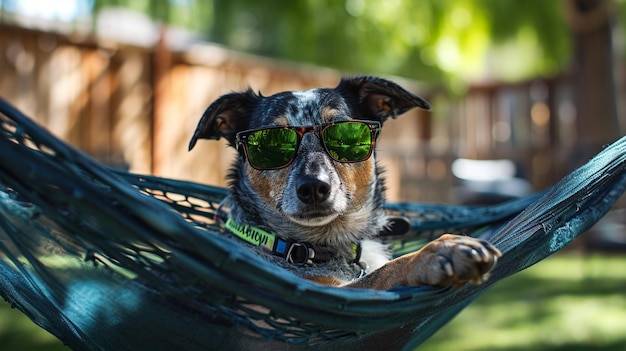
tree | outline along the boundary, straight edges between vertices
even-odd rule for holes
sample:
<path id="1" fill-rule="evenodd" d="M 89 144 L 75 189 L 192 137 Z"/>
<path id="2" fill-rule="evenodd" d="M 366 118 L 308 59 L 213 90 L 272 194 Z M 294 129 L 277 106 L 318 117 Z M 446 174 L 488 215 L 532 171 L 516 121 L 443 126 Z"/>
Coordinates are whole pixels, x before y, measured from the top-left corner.
<path id="1" fill-rule="evenodd" d="M 608 0 L 569 0 L 568 5 L 569 22 L 574 38 L 573 70 L 574 93 L 578 117 L 576 121 L 578 139 L 577 144 L 583 158 L 587 159 L 590 155 L 583 152 L 597 151 L 599 147 L 618 138 L 620 133 L 617 109 L 615 75 L 612 34 L 613 30 L 613 2 Z"/>
<path id="2" fill-rule="evenodd" d="M 569 38 L 559 2 L 538 0 L 514 1 L 484 0 L 480 1 L 444 0 L 427 2 L 403 1 L 331 0 L 269 1 L 234 1 L 214 0 L 214 23 L 209 34 L 211 39 L 235 48 L 270 56 L 310 62 L 354 72 L 371 72 L 400 75 L 432 83 L 444 83 L 460 79 L 466 80 L 489 74 L 510 79 L 557 73 L 567 64 L 569 49 Z M 527 55 L 516 64 L 507 64 L 506 56 L 509 46 L 516 46 Z M 487 54 L 492 54 L 502 64 L 486 66 Z M 505 67 L 499 71 L 494 71 L 488 67 Z"/>
<path id="3" fill-rule="evenodd" d="M 93 0 L 94 15 L 107 6 L 122 6 L 146 13 L 158 21 L 191 29 L 208 39 L 235 49 L 278 58 L 333 67 L 349 72 L 388 74 L 399 75 L 426 82 L 437 84 L 471 80 L 486 74 L 498 79 L 515 79 L 554 74 L 562 70 L 568 62 L 570 50 L 568 31 L 563 15 L 561 2 L 539 0 L 513 1 L 489 0 L 472 1 L 456 0 L 421 1 L 323 0 L 298 0 L 292 1 L 270 0 L 212 0 Z M 514 50 L 518 63 L 508 58 Z M 484 64 L 493 59 L 499 64 Z M 520 51 L 526 56 L 519 59 Z"/>

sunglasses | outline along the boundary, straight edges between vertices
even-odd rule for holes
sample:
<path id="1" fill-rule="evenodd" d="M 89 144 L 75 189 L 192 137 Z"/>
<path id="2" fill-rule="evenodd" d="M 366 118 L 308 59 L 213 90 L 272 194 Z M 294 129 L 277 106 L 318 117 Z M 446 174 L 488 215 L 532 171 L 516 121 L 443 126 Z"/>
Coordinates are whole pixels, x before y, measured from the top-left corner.
<path id="1" fill-rule="evenodd" d="M 381 126 L 379 122 L 371 121 L 351 120 L 331 123 L 321 126 L 312 126 L 302 127 L 288 126 L 264 128 L 243 131 L 236 134 L 236 143 L 243 147 L 249 164 L 254 168 L 260 170 L 278 169 L 288 166 L 295 158 L 303 136 L 308 132 L 314 132 L 321 141 L 325 151 L 333 160 L 343 163 L 353 163 L 367 160 L 372 154 Z"/>

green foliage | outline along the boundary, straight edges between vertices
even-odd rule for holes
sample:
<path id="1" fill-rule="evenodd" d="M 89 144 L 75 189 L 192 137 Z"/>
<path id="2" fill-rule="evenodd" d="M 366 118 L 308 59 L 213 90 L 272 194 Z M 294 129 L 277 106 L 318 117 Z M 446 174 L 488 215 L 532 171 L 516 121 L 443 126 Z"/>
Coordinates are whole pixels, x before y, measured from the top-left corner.
<path id="1" fill-rule="evenodd" d="M 157 20 L 198 31 L 211 40 L 239 50 L 284 59 L 333 67 L 348 72 L 400 75 L 432 83 L 451 83 L 455 80 L 466 80 L 487 76 L 510 80 L 557 73 L 567 64 L 570 53 L 568 29 L 563 18 L 563 2 L 539 0 L 518 1 L 488 0 L 469 1 L 461 0 L 416 1 L 402 0 L 377 1 L 373 0 L 295 0 L 291 1 L 273 0 L 212 0 L 95 0 L 94 12 L 108 6 L 125 6 L 148 14 Z"/>
<path id="2" fill-rule="evenodd" d="M 111 7 L 120 7 L 144 13 L 148 15 L 153 19 L 159 22 L 181 27 L 200 33 L 208 33 L 211 29 L 210 25 L 213 21 L 213 5 L 211 1 L 201 0 L 93 0 L 92 12 L 96 14 L 103 9 Z"/>

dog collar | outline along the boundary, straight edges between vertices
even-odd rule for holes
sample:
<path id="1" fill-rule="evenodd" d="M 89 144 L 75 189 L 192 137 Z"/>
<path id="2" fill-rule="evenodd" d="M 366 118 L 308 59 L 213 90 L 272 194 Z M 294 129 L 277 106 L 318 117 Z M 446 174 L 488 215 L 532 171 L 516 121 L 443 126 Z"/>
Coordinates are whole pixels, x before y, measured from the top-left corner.
<path id="1" fill-rule="evenodd" d="M 324 247 L 315 246 L 309 243 L 286 240 L 273 233 L 269 232 L 257 227 L 239 223 L 228 217 L 224 227 L 238 238 L 250 244 L 260 247 L 265 251 L 272 254 L 283 258 L 292 264 L 305 265 L 311 265 L 314 263 L 320 263 L 329 261 L 336 256 L 336 250 L 330 250 Z M 353 259 L 351 263 L 359 263 L 361 252 L 361 248 L 360 244 L 352 244 L 352 253 Z"/>

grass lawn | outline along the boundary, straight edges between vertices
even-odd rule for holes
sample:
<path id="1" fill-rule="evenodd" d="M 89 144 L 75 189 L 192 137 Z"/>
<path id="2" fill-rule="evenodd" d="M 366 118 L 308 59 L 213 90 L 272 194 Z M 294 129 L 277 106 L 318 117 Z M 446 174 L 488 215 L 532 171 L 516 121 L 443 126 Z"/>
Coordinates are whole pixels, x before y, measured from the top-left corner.
<path id="1" fill-rule="evenodd" d="M 626 255 L 610 255 L 594 254 L 589 256 L 573 253 L 559 253 L 513 276 L 498 283 L 461 312 L 456 318 L 419 347 L 419 351 L 438 350 L 458 350 L 463 351 L 486 350 L 551 350 L 555 351 L 610 350 L 626 350 Z"/>
<path id="2" fill-rule="evenodd" d="M 557 351 L 602 350 L 626 350 L 626 255 L 597 255 L 585 256 L 573 253 L 560 253 L 512 277 L 500 282 L 473 303 L 451 322 L 420 347 L 419 350 L 455 350 L 462 351 L 485 350 L 553 350 Z M 40 350 L 51 351 L 68 349 L 52 336 L 35 325 L 18 311 L 11 308 L 3 301 L 0 305 L 0 350 Z"/>

